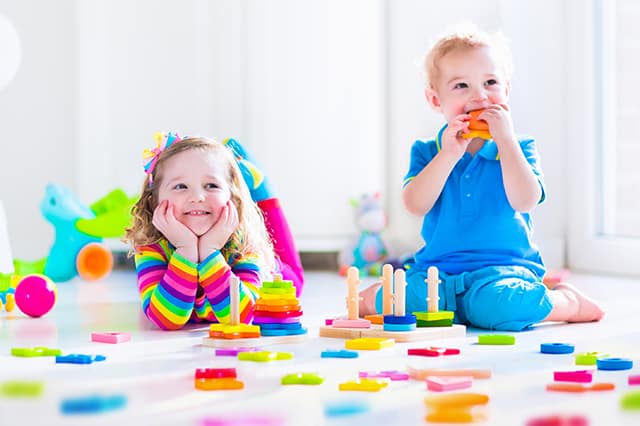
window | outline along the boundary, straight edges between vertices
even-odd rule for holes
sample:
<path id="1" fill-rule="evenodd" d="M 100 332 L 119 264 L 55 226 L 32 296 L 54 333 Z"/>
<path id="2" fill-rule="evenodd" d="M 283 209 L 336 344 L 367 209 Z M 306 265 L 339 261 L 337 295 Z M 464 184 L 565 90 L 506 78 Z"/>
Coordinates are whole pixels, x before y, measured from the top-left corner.
<path id="1" fill-rule="evenodd" d="M 568 30 L 569 45 L 568 90 L 570 109 L 568 113 L 570 194 L 569 205 L 569 264 L 576 269 L 640 276 L 640 166 L 637 162 L 640 158 L 640 87 L 634 82 L 640 73 L 640 33 L 637 29 L 637 23 L 640 18 L 640 3 L 633 0 L 593 0 L 587 3 L 580 1 L 569 1 L 570 26 Z"/>

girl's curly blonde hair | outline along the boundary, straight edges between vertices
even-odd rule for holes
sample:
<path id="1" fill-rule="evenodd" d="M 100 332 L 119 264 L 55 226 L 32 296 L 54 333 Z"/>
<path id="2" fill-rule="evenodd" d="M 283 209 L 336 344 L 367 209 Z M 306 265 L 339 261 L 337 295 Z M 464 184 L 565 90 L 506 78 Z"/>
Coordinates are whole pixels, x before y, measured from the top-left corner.
<path id="1" fill-rule="evenodd" d="M 458 25 L 451 31 L 437 40 L 425 56 L 424 63 L 424 70 L 426 87 L 435 89 L 435 83 L 440 75 L 439 62 L 448 54 L 454 51 L 476 48 L 487 47 L 491 49 L 495 54 L 498 61 L 502 68 L 506 78 L 510 80 L 513 70 L 512 55 L 506 38 L 500 31 L 492 34 L 480 30 L 473 24 L 466 22 Z"/>
<path id="2" fill-rule="evenodd" d="M 222 251 L 226 258 L 242 257 L 245 253 L 256 253 L 270 273 L 275 265 L 273 248 L 271 240 L 266 229 L 261 211 L 251 197 L 240 170 L 231 152 L 221 143 L 214 140 L 201 137 L 191 137 L 174 143 L 161 153 L 151 175 L 144 180 L 140 198 L 132 209 L 133 223 L 131 227 L 127 229 L 123 241 L 131 245 L 131 253 L 136 252 L 136 247 L 157 243 L 165 237 L 152 225 L 153 213 L 158 204 L 158 189 L 162 182 L 164 164 L 171 158 L 180 153 L 190 150 L 198 150 L 211 152 L 224 159 L 224 163 L 227 167 L 226 179 L 230 189 L 231 199 L 238 213 L 239 225 Z"/>

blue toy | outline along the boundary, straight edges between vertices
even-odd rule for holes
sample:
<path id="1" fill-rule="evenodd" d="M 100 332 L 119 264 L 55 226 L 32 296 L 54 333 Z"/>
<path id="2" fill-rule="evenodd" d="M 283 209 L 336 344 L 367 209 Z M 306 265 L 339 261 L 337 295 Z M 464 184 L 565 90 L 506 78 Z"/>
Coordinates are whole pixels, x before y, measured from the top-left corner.
<path id="1" fill-rule="evenodd" d="M 138 197 L 129 198 L 121 189 L 116 189 L 88 207 L 81 203 L 77 197 L 67 188 L 50 184 L 45 188 L 45 195 L 40 205 L 41 213 L 55 228 L 55 239 L 47 257 L 34 261 L 14 260 L 15 275 L 21 276 L 32 274 L 43 274 L 56 282 L 68 281 L 78 275 L 87 280 L 97 280 L 107 275 L 112 269 L 112 257 L 109 249 L 100 243 L 103 238 L 114 238 L 123 236 L 126 228 L 130 225 L 131 217 L 130 211 Z M 0 274 L 0 290 L 11 287 L 11 274 Z"/>

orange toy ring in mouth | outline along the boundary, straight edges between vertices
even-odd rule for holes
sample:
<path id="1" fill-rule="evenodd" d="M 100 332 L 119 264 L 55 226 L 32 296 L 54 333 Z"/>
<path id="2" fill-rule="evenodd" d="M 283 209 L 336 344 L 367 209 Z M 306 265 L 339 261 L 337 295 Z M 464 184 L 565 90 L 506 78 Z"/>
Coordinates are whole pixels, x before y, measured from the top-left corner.
<path id="1" fill-rule="evenodd" d="M 480 120 L 476 117 L 484 111 L 483 109 L 476 110 L 470 111 L 467 114 L 471 115 L 471 119 L 469 123 L 469 132 L 462 135 L 464 139 L 476 138 L 489 139 L 493 139 L 489 131 L 489 127 L 487 122 L 483 120 Z"/>

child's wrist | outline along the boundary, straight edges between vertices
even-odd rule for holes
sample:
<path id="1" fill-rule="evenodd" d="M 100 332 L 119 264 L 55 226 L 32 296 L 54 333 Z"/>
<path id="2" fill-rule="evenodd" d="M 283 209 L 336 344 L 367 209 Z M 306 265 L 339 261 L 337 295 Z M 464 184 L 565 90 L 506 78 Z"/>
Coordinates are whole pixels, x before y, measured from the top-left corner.
<path id="1" fill-rule="evenodd" d="M 193 247 L 177 247 L 175 251 L 175 252 L 179 254 L 190 261 L 196 263 L 198 262 L 198 252 L 197 248 Z"/>

